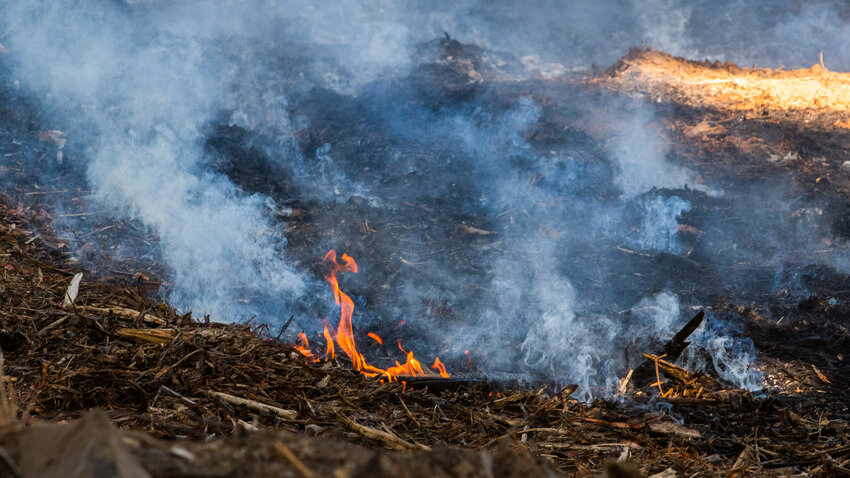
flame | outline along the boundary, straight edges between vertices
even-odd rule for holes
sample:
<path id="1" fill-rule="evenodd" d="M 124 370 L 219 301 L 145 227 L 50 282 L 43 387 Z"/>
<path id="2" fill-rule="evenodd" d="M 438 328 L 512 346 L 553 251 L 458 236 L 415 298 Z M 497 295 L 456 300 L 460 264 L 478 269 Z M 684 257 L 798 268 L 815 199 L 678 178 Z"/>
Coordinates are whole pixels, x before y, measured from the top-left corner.
<path id="1" fill-rule="evenodd" d="M 473 363 L 471 354 L 469 350 L 464 350 L 464 354 L 466 355 L 469 369 L 474 370 L 475 368 Z"/>
<path id="2" fill-rule="evenodd" d="M 411 351 L 406 354 L 406 363 L 400 364 L 397 360 L 395 363 L 396 365 L 387 369 L 385 372 L 392 376 L 406 375 L 413 376 L 422 376 L 426 375 L 425 371 L 422 368 L 421 364 L 414 356 L 413 352 Z"/>
<path id="3" fill-rule="evenodd" d="M 309 342 L 304 332 L 298 334 L 298 339 L 301 345 L 295 345 L 295 348 L 310 361 L 318 361 L 310 349 Z"/>
<path id="4" fill-rule="evenodd" d="M 351 272 L 356 273 L 358 269 L 355 260 L 346 254 L 342 255 L 342 263 L 338 263 L 335 250 L 330 250 L 322 260 L 326 270 L 325 278 L 331 285 L 336 303 L 341 308 L 340 317 L 337 333 L 337 342 L 345 354 L 351 359 L 354 369 L 359 371 L 363 369 L 366 363 L 362 355 L 357 352 L 351 324 L 351 319 L 354 308 L 353 302 L 349 296 L 340 290 L 337 277 L 337 272 Z"/>
<path id="5" fill-rule="evenodd" d="M 430 367 L 433 369 L 438 371 L 441 377 L 445 378 L 449 378 L 449 374 L 447 373 L 445 365 L 440 361 L 439 357 L 437 357 L 436 356 L 434 364 Z"/>
<path id="6" fill-rule="evenodd" d="M 334 342 L 329 329 L 325 324 L 323 334 L 326 340 L 327 347 L 325 356 L 327 360 L 331 360 L 335 358 L 335 353 Z"/>
<path id="7" fill-rule="evenodd" d="M 340 289 L 337 274 L 341 272 L 358 272 L 358 267 L 354 259 L 346 254 L 341 255 L 341 262 L 337 260 L 336 250 L 331 250 L 324 257 L 322 262 L 325 272 L 324 277 L 331 286 L 336 304 L 340 306 L 340 319 L 335 335 L 326 320 L 323 333 L 327 346 L 325 361 L 335 358 L 335 342 L 350 359 L 354 369 L 370 377 L 382 375 L 381 381 L 395 381 L 400 376 L 422 376 L 434 374 L 423 369 L 421 362 L 415 358 L 413 351 L 408 351 L 403 348 L 399 339 L 398 347 L 406 355 L 406 362 L 402 364 L 396 361 L 394 366 L 385 370 L 367 363 L 365 357 L 357 351 L 351 320 L 354 309 L 354 304 L 351 298 Z M 306 335 L 302 332 L 298 337 L 300 344 L 294 347 L 311 361 L 318 361 L 317 357 L 311 351 Z M 440 377 L 446 378 L 450 377 L 446 370 L 445 365 L 437 357 L 431 368 L 437 371 Z M 368 336 L 383 346 L 383 339 L 375 333 L 369 332 Z M 402 382 L 406 389 L 406 382 Z"/>

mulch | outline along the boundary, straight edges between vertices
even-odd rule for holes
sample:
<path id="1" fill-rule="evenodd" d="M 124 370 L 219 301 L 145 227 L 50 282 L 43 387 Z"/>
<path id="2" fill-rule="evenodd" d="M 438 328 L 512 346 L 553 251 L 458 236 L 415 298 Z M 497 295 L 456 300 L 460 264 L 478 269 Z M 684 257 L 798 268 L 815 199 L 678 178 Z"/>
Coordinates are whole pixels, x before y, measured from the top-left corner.
<path id="1" fill-rule="evenodd" d="M 121 446 L 151 476 L 246 476 L 290 470 L 305 476 L 358 476 L 373 469 L 390 476 L 547 476 L 551 473 L 584 475 L 602 471 L 608 463 L 613 473 L 639 469 L 645 474 L 661 473 L 670 468 L 685 476 L 806 473 L 825 475 L 847 472 L 850 455 L 847 407 L 830 407 L 802 396 L 787 395 L 757 398 L 686 371 L 669 368 L 663 358 L 654 357 L 650 382 L 611 400 L 582 403 L 569 397 L 574 388 L 555 390 L 543 384 L 538 388 L 505 388 L 485 383 L 461 383 L 436 391 L 395 382 L 385 384 L 352 371 L 344 361 L 309 362 L 290 345 L 275 340 L 258 324 L 220 324 L 181 315 L 165 303 L 153 303 L 123 278 L 83 280 L 74 305 L 61 306 L 73 271 L 61 268 L 54 254 L 41 248 L 20 225 L 27 219 L 19 210 L 2 209 L 0 344 L 4 350 L 5 374 L 19 413 L 4 425 L 2 462 L 13 475 L 25 469 L 33 470 L 65 452 L 70 440 L 35 455 L 27 451 L 36 428 L 68 422 L 61 433 L 75 433 L 102 446 Z M 113 440 L 93 432 L 105 427 L 88 425 L 90 409 L 100 409 L 119 430 Z"/>

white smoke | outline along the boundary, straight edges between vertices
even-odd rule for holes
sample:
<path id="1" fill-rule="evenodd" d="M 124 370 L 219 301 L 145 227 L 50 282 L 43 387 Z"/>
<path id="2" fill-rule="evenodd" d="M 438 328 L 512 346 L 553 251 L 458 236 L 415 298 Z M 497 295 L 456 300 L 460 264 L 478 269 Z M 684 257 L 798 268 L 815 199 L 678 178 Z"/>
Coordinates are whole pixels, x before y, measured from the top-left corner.
<path id="1" fill-rule="evenodd" d="M 728 317 L 721 320 L 709 312 L 701 325 L 687 340 L 692 343 L 685 351 L 679 360 L 688 370 L 700 372 L 713 372 L 726 382 L 747 390 L 754 391 L 764 389 L 763 378 L 757 368 L 758 360 L 752 340 L 743 336 L 742 331 L 734 318 Z M 648 341 L 669 341 L 689 317 L 682 317 L 682 311 L 678 297 L 668 291 L 665 291 L 643 299 L 630 310 L 635 320 L 629 330 L 629 335 L 644 338 L 637 341 L 646 345 Z M 706 354 L 710 357 L 712 370 L 705 358 Z"/>
<path id="2" fill-rule="evenodd" d="M 690 211 L 692 207 L 690 203 L 677 196 L 672 196 L 665 199 L 659 196 L 651 199 L 644 199 L 641 204 L 643 209 L 642 220 L 640 227 L 626 238 L 626 243 L 630 246 L 643 250 L 677 253 L 681 253 L 681 244 L 678 238 L 678 232 L 679 226 L 678 219 L 683 212 Z"/>
<path id="3" fill-rule="evenodd" d="M 69 124 L 70 143 L 86 148 L 88 179 L 101 206 L 129 217 L 136 217 L 159 236 L 165 261 L 171 270 L 174 285 L 168 297 L 176 306 L 222 320 L 235 320 L 259 313 L 286 315 L 286 308 L 304 289 L 303 279 L 283 260 L 283 226 L 272 224 L 266 216 L 267 198 L 243 193 L 224 176 L 206 170 L 202 129 L 222 111 L 230 111 L 230 122 L 277 137 L 278 147 L 273 156 L 283 163 L 300 161 L 292 145 L 292 128 L 286 108 L 286 93 L 278 87 L 289 80 L 264 63 L 270 56 L 252 56 L 255 51 L 275 50 L 274 38 L 302 36 L 312 47 L 326 45 L 333 60 L 311 73 L 311 83 L 322 82 L 350 92 L 387 69 L 400 68 L 406 63 L 406 29 L 372 14 L 388 8 L 342 1 L 319 11 L 307 1 L 300 4 L 258 1 L 180 2 L 149 1 L 127 6 L 117 2 L 80 2 L 70 1 L 16 2 L 4 5 L 6 51 L 15 64 L 15 77 L 53 113 L 45 121 Z M 326 174 L 338 174 L 330 163 Z M 340 182 L 335 176 L 328 183 Z"/>

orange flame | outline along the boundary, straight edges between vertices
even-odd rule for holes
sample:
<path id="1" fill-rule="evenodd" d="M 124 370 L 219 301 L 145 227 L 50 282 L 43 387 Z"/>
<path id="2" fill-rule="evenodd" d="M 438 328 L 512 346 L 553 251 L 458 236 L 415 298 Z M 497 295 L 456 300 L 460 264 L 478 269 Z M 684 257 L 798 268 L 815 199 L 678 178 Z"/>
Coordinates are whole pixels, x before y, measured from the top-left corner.
<path id="1" fill-rule="evenodd" d="M 349 296 L 340 290 L 337 277 L 337 272 L 358 272 L 357 265 L 353 258 L 346 254 L 342 255 L 342 263 L 337 262 L 335 250 L 330 250 L 323 259 L 323 264 L 327 270 L 325 278 L 331 285 L 336 303 L 341 307 L 340 320 L 337 332 L 337 341 L 340 347 L 352 361 L 353 368 L 358 371 L 364 369 L 365 361 L 362 355 L 357 352 L 352 330 L 351 319 L 354 308 L 353 302 Z"/>
<path id="2" fill-rule="evenodd" d="M 318 360 L 311 351 L 308 339 L 304 332 L 298 334 L 298 339 L 301 344 L 294 347 L 304 356 L 311 361 L 316 361 Z"/>
<path id="3" fill-rule="evenodd" d="M 445 378 L 449 378 L 449 374 L 447 373 L 445 365 L 440 361 L 439 357 L 437 357 L 436 356 L 434 364 L 430 367 L 433 369 L 438 371 L 441 377 Z"/>
<path id="4" fill-rule="evenodd" d="M 327 360 L 331 360 L 335 358 L 335 353 L 334 342 L 332 338 L 331 334 L 327 325 L 325 324 L 323 334 L 326 340 L 327 347 L 325 356 Z"/>
<path id="5" fill-rule="evenodd" d="M 413 352 L 404 350 L 399 339 L 398 347 L 407 356 L 404 365 L 396 361 L 394 366 L 385 370 L 374 366 L 367 363 L 364 356 L 357 351 L 351 321 L 354 309 L 354 304 L 351 298 L 340 289 L 337 274 L 341 272 L 357 272 L 358 268 L 355 260 L 346 254 L 341 255 L 342 262 L 337 261 L 336 250 L 331 250 L 325 256 L 322 262 L 325 272 L 324 277 L 331 284 L 336 304 L 340 306 L 340 319 L 335 336 L 331 329 L 325 324 L 323 334 L 327 343 L 326 360 L 334 359 L 335 355 L 334 340 L 350 360 L 354 368 L 364 374 L 371 377 L 379 375 L 385 376 L 388 381 L 394 381 L 399 376 L 420 376 L 432 374 L 423 370 L 422 364 L 414 357 Z M 302 331 L 298 338 L 302 345 L 295 345 L 296 349 L 312 361 L 318 360 L 310 350 L 306 335 Z M 446 371 L 445 366 L 437 357 L 432 369 L 439 371 L 440 376 L 446 378 L 450 376 Z M 383 340 L 376 334 L 369 331 L 368 336 L 383 346 Z"/>
<path id="6" fill-rule="evenodd" d="M 387 369 L 386 372 L 392 376 L 406 375 L 411 376 L 422 376 L 426 374 L 422 368 L 421 364 L 414 356 L 412 351 L 407 353 L 405 364 L 400 364 L 397 360 L 395 363 L 396 365 Z"/>

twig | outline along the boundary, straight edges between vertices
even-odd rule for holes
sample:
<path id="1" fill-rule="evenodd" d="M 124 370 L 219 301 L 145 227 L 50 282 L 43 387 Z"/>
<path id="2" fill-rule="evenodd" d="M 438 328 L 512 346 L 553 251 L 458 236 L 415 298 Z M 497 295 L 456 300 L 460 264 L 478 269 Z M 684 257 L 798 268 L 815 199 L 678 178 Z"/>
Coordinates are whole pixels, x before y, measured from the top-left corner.
<path id="1" fill-rule="evenodd" d="M 289 461 L 298 472 L 305 478 L 316 478 L 316 476 L 292 451 L 292 450 L 280 441 L 276 441 L 272 443 L 272 448 Z"/>
<path id="2" fill-rule="evenodd" d="M 72 315 L 68 314 L 64 316 L 51 323 L 42 329 L 36 334 L 41 335 L 48 330 L 62 324 L 64 322 Z"/>
<path id="3" fill-rule="evenodd" d="M 402 439 L 395 435 L 387 432 L 361 425 L 337 412 L 334 412 L 345 425 L 350 429 L 358 433 L 367 438 L 379 441 L 383 443 L 390 448 L 399 451 L 411 451 L 416 449 L 420 449 L 430 451 L 430 447 L 420 444 L 414 444 Z"/>
<path id="4" fill-rule="evenodd" d="M 23 474 L 20 468 L 5 448 L 0 447 L 0 456 L 7 465 L 15 477 L 19 477 Z"/>
<path id="5" fill-rule="evenodd" d="M 112 314 L 132 319 L 136 319 L 143 313 L 135 310 L 119 306 L 98 307 L 88 306 L 77 306 L 78 310 L 86 312 L 93 312 L 103 314 Z M 165 325 L 167 321 L 157 316 L 148 314 L 144 314 L 142 318 L 144 322 L 160 325 Z"/>
<path id="6" fill-rule="evenodd" d="M 410 411 L 401 397 L 399 395 L 399 399 L 405 411 L 408 416 L 416 425 L 421 427 L 420 423 Z"/>
<path id="7" fill-rule="evenodd" d="M 60 194 L 67 193 L 70 191 L 66 189 L 61 190 L 41 191 L 35 191 L 24 193 L 25 196 L 36 196 L 43 195 Z"/>
<path id="8" fill-rule="evenodd" d="M 821 381 L 827 384 L 831 384 L 833 383 L 813 364 L 811 364 L 811 366 L 814 371 L 818 377 Z"/>
<path id="9" fill-rule="evenodd" d="M 690 343 L 685 340 L 701 325 L 704 318 L 704 311 L 700 311 L 663 347 L 654 355 L 661 356 L 666 356 L 667 360 L 672 361 L 676 360 Z M 631 382 L 641 386 L 652 377 L 653 365 L 653 360 L 646 360 L 635 368 L 632 377 Z"/>
<path id="10" fill-rule="evenodd" d="M 612 422 L 590 417 L 576 417 L 579 419 L 587 422 L 600 424 L 616 428 L 631 430 L 636 430 L 643 429 L 646 425 L 646 423 L 640 422 L 628 423 L 630 422 Z"/>
<path id="11" fill-rule="evenodd" d="M 225 393 L 213 391 L 207 391 L 206 394 L 211 397 L 220 399 L 230 404 L 243 406 L 259 412 L 269 413 L 284 419 L 291 420 L 297 418 L 297 411 L 285 409 L 251 400 L 238 397 Z"/>
<path id="12" fill-rule="evenodd" d="M 276 338 L 276 340 L 280 340 L 280 339 L 283 335 L 293 320 L 294 316 L 295 315 L 291 315 L 287 321 L 282 327 L 279 333 Z"/>
<path id="13" fill-rule="evenodd" d="M 131 339 L 147 343 L 160 344 L 168 344 L 172 342 L 177 335 L 177 331 L 174 329 L 147 329 L 125 328 L 120 328 L 115 331 L 115 335 L 121 337 Z"/>
<path id="14" fill-rule="evenodd" d="M 653 354 L 644 354 L 642 355 L 656 364 L 656 368 L 661 370 L 667 375 L 681 382 L 687 386 L 695 386 L 697 383 L 704 387 L 711 389 L 719 388 L 721 384 L 709 376 L 695 374 L 683 368 L 669 362 Z"/>
<path id="15" fill-rule="evenodd" d="M 629 382 L 630 382 L 634 371 L 634 369 L 630 369 L 626 377 L 621 381 L 620 386 L 620 393 L 623 394 L 627 391 Z"/>
<path id="16" fill-rule="evenodd" d="M 753 446 L 747 445 L 737 458 L 732 467 L 727 473 L 726 476 L 730 478 L 741 475 L 743 471 L 751 465 L 757 459 Z"/>
<path id="17" fill-rule="evenodd" d="M 116 227 L 119 227 L 124 225 L 135 220 L 139 216 L 135 216 L 131 218 L 114 224 L 105 226 L 89 232 L 81 235 L 80 237 L 86 237 L 94 235 Z"/>
<path id="18" fill-rule="evenodd" d="M 659 391 L 662 397 L 664 397 L 665 393 L 663 389 L 661 384 L 662 382 L 660 378 L 659 367 L 658 362 L 658 358 L 656 357 L 654 361 L 655 365 L 655 372 L 657 380 L 657 382 L 653 385 L 657 385 L 659 389 Z"/>
<path id="19" fill-rule="evenodd" d="M 560 391 L 558 395 L 564 400 L 565 400 L 571 396 L 574 392 L 578 390 L 579 386 L 576 384 L 570 384 L 565 387 Z"/>
<path id="20" fill-rule="evenodd" d="M 171 389 L 169 387 L 162 385 L 161 388 L 178 398 L 191 405 L 196 405 L 196 402 Z"/>

